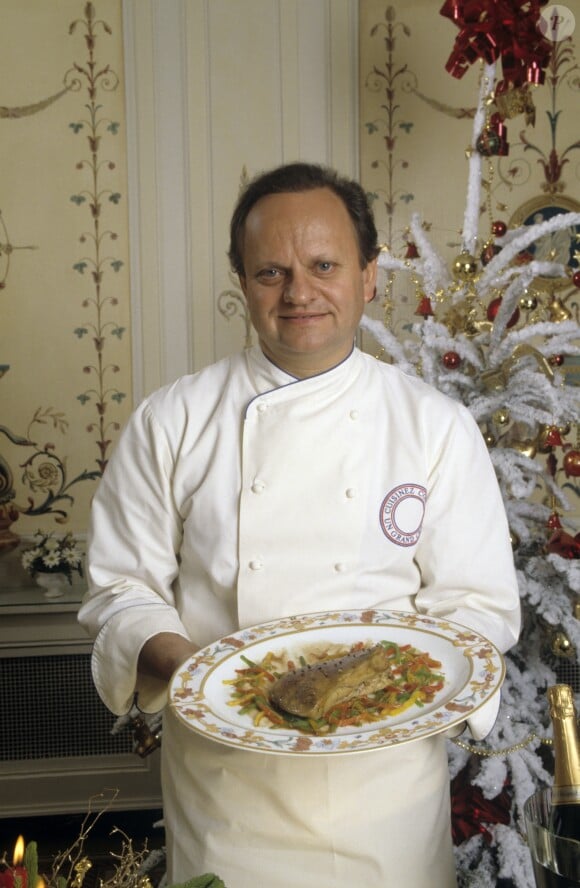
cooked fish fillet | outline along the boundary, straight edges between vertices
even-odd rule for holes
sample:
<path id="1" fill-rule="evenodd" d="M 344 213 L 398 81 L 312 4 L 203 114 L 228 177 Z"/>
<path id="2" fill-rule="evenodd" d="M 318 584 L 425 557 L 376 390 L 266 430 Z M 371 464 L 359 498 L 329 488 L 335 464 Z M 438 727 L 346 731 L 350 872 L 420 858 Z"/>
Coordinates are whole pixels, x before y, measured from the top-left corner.
<path id="1" fill-rule="evenodd" d="M 341 657 L 306 666 L 286 673 L 277 680 L 270 690 L 270 701 L 279 708 L 295 715 L 312 718 L 319 718 L 333 706 L 359 696 L 377 691 L 386 686 L 390 680 L 389 658 L 384 647 L 379 644 L 372 648 L 360 650 Z"/>

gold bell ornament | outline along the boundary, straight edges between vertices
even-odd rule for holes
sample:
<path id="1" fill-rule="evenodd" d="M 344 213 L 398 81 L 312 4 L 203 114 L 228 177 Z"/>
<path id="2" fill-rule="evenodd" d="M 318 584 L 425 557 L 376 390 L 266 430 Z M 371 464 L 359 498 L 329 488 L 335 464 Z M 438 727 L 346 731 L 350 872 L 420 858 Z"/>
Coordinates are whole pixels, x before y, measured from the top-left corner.
<path id="1" fill-rule="evenodd" d="M 550 322 L 557 323 L 570 320 L 572 316 L 570 311 L 566 308 L 560 299 L 554 298 L 548 307 L 549 317 Z"/>

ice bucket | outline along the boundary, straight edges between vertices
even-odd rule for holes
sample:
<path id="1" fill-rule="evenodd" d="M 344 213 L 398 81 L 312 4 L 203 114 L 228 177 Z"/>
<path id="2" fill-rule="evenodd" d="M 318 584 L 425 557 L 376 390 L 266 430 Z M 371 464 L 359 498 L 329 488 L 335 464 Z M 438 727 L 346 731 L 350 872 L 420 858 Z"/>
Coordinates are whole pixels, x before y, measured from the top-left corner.
<path id="1" fill-rule="evenodd" d="M 535 879 L 537 888 L 569 888 L 580 884 L 580 841 L 556 836 L 548 830 L 551 805 L 551 789 L 545 789 L 534 794 L 525 803 L 524 812 L 528 842 L 532 859 Z"/>

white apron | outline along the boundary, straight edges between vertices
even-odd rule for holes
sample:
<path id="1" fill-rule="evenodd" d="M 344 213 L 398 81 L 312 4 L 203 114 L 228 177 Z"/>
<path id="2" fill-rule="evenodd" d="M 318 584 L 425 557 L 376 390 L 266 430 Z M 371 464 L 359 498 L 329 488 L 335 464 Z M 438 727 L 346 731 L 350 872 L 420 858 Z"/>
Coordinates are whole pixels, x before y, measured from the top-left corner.
<path id="1" fill-rule="evenodd" d="M 141 644 L 161 630 L 182 633 L 201 646 L 248 625 L 295 614 L 369 607 L 420 611 L 457 620 L 490 637 L 503 651 L 514 642 L 519 627 L 519 600 L 502 503 L 482 437 L 465 408 L 356 350 L 346 362 L 317 377 L 296 382 L 255 349 L 180 381 L 149 398 L 128 424 L 94 500 L 89 557 L 90 589 L 79 617 L 94 638 L 93 674 L 99 693 L 113 712 L 126 712 L 137 684 L 142 709 L 157 710 L 167 698 L 165 685 L 135 674 Z M 162 744 L 164 803 L 170 884 L 210 871 L 222 876 L 228 888 L 452 888 L 455 884 L 449 820 L 449 792 L 444 738 L 440 737 L 383 750 L 332 756 L 283 756 L 231 749 L 195 736 L 167 710 Z"/>
<path id="2" fill-rule="evenodd" d="M 227 888 L 451 888 L 456 884 L 450 828 L 446 743 L 440 737 L 375 751 L 332 756 L 281 756 L 232 749 L 193 735 L 169 710 L 164 721 L 163 746 L 180 752 L 163 757 L 163 785 L 165 797 L 173 801 L 165 810 L 169 867 L 168 884 L 184 882 L 193 874 L 212 872 L 222 877 Z M 188 782 L 188 793 L 184 793 L 183 780 Z"/>

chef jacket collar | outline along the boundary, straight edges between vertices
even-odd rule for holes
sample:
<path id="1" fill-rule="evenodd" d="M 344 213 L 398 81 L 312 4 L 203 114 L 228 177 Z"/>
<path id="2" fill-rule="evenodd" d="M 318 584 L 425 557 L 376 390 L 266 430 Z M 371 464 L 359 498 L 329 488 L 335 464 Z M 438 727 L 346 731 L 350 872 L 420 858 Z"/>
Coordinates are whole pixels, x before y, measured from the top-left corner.
<path id="1" fill-rule="evenodd" d="M 253 379 L 257 394 L 261 394 L 294 384 L 307 384 L 313 379 L 316 384 L 321 381 L 331 383 L 342 377 L 351 373 L 360 353 L 358 349 L 353 343 L 353 347 L 349 355 L 336 365 L 320 373 L 304 378 L 296 377 L 281 368 L 268 358 L 259 346 L 255 346 L 245 351 L 250 375 Z"/>

